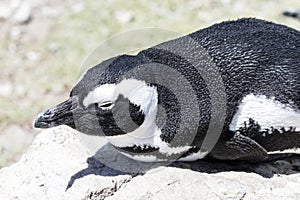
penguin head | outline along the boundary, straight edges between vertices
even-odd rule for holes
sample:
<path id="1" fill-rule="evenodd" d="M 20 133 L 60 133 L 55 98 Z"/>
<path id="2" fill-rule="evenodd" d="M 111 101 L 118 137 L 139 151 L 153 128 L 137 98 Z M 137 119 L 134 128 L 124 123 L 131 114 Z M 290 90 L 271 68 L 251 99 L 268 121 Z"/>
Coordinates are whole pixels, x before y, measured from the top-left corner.
<path id="1" fill-rule="evenodd" d="M 168 71 L 159 70 L 156 63 L 140 52 L 137 56 L 122 55 L 105 61 L 89 69 L 72 89 L 69 98 L 65 101 L 41 113 L 35 121 L 35 128 L 48 128 L 62 125 L 66 125 L 87 135 L 105 136 L 112 145 L 116 147 L 124 154 L 136 160 L 140 160 L 148 162 L 156 161 L 175 160 L 189 150 L 198 151 L 192 144 L 194 137 L 198 130 L 198 117 L 189 117 L 197 113 L 198 104 L 188 104 L 188 102 L 197 102 L 190 93 L 190 86 L 184 82 L 180 82 L 181 79 L 174 79 L 174 70 Z M 206 109 L 202 109 L 201 116 L 206 116 Z M 179 91 L 182 97 L 181 102 L 176 95 Z M 144 152 L 151 156 L 143 156 Z"/>
<path id="2" fill-rule="evenodd" d="M 37 128 L 48 128 L 63 125 L 69 126 L 83 133 L 91 135 L 106 136 L 112 138 L 112 142 L 119 146 L 125 146 L 136 145 L 136 140 L 146 140 L 150 138 L 154 130 L 158 101 L 158 97 L 156 87 L 149 84 L 142 80 L 131 77 L 121 78 L 121 74 L 125 67 L 122 64 L 116 67 L 110 62 L 109 66 L 104 66 L 108 63 L 104 62 L 88 70 L 82 77 L 72 90 L 68 99 L 54 107 L 48 109 L 40 114 L 36 119 L 34 125 Z M 127 138 L 125 143 L 121 138 L 126 136 L 131 135 L 131 140 Z"/>

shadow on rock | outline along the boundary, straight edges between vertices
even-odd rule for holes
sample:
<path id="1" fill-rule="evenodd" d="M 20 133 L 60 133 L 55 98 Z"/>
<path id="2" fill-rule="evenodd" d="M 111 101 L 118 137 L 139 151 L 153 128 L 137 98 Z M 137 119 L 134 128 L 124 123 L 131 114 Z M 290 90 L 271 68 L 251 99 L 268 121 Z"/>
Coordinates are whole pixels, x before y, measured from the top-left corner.
<path id="1" fill-rule="evenodd" d="M 285 154 L 275 154 L 269 155 L 269 159 L 267 161 L 256 163 L 252 163 L 240 161 L 222 161 L 209 158 L 192 162 L 175 162 L 169 166 L 175 167 L 189 169 L 200 172 L 209 173 L 216 173 L 229 171 L 244 172 L 255 173 L 260 175 L 266 178 L 270 178 L 277 174 L 281 174 L 288 175 L 298 173 L 300 173 L 300 154 L 292 153 Z"/>
<path id="2" fill-rule="evenodd" d="M 120 171 L 107 166 L 102 163 L 97 159 L 93 156 L 94 157 L 89 157 L 86 162 L 87 162 L 88 166 L 87 168 L 81 170 L 72 176 L 69 181 L 67 186 L 66 190 L 70 189 L 76 180 L 92 174 L 94 175 L 107 176 L 115 176 L 128 174 L 129 175 L 135 176 L 137 174 L 132 174 Z"/>
<path id="3" fill-rule="evenodd" d="M 131 159 L 118 152 L 112 145 L 108 143 L 98 150 L 94 156 L 88 158 L 87 161 L 88 167 L 79 171 L 71 177 L 68 183 L 66 190 L 72 187 L 72 186 L 76 180 L 84 177 L 91 174 L 95 175 L 106 176 L 129 175 L 134 176 L 143 174 L 147 171 L 154 168 L 161 166 L 166 166 L 170 164 L 170 162 L 166 163 L 162 162 L 142 162 Z"/>
<path id="4" fill-rule="evenodd" d="M 250 163 L 239 161 L 223 161 L 207 158 L 192 162 L 152 162 L 154 163 L 136 161 L 125 156 L 120 153 L 110 144 L 107 144 L 97 151 L 95 155 L 87 159 L 87 168 L 81 170 L 72 176 L 69 181 L 66 190 L 72 187 L 72 186 L 76 180 L 91 174 L 103 176 L 108 176 L 129 175 L 133 177 L 138 175 L 142 175 L 149 170 L 160 166 L 164 166 L 188 169 L 204 173 L 216 173 L 230 171 L 256 173 L 266 178 L 270 178 L 274 176 L 274 174 L 283 174 L 287 175 L 291 174 L 300 173 L 300 154 L 293 153 L 285 154 L 276 154 L 270 155 L 270 157 L 267 161 L 256 163 Z"/>

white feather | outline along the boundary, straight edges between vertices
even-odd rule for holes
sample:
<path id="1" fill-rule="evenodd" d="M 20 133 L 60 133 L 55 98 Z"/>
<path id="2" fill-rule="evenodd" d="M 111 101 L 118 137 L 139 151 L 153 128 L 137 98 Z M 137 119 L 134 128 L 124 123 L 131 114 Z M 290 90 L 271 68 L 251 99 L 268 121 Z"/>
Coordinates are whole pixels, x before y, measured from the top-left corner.
<path id="1" fill-rule="evenodd" d="M 200 150 L 201 151 L 199 151 L 195 153 L 193 153 L 185 157 L 179 159 L 178 161 L 183 161 L 188 162 L 198 160 L 203 158 L 210 152 L 204 152 Z"/>
<path id="2" fill-rule="evenodd" d="M 126 79 L 116 86 L 116 93 L 123 95 L 130 100 L 130 102 L 135 104 L 141 107 L 141 109 L 145 115 L 145 118 L 143 124 L 133 131 L 123 135 L 110 136 L 106 138 L 114 145 L 120 147 L 130 147 L 135 145 L 139 146 L 140 145 L 153 146 L 153 141 L 154 135 L 156 131 L 156 125 L 155 121 L 156 117 L 158 101 L 158 95 L 155 87 L 148 86 L 145 82 L 137 80 L 130 79 Z"/>
<path id="3" fill-rule="evenodd" d="M 260 125 L 262 130 L 274 128 L 280 129 L 285 128 L 289 129 L 291 127 L 296 128 L 296 131 L 300 131 L 300 111 L 296 110 L 285 104 L 280 103 L 273 98 L 267 98 L 266 96 L 249 94 L 242 101 L 238 108 L 238 110 L 233 119 L 230 125 L 230 130 L 235 131 L 244 126 L 244 122 L 248 122 L 250 117 L 254 120 Z"/>
<path id="4" fill-rule="evenodd" d="M 120 153 L 132 159 L 144 162 L 150 162 L 165 161 L 164 159 L 158 159 L 155 155 L 143 154 L 138 154 L 134 155 L 128 154 L 124 152 L 121 151 Z"/>
<path id="5" fill-rule="evenodd" d="M 132 79 L 125 79 L 118 84 L 116 88 L 116 94 L 121 94 L 128 98 L 130 102 L 141 107 L 141 110 L 145 112 L 145 114 L 153 112 L 152 111 L 148 109 L 158 109 L 153 107 L 158 104 L 157 103 L 157 96 L 158 96 L 157 92 L 156 87 L 147 85 L 146 82 L 140 80 Z"/>
<path id="6" fill-rule="evenodd" d="M 84 98 L 83 103 L 86 107 L 91 104 L 96 103 L 100 103 L 108 101 L 114 102 L 118 97 L 119 95 L 123 95 L 124 97 L 128 98 L 130 102 L 141 107 L 141 110 L 146 113 L 151 112 L 150 110 L 154 104 L 153 100 L 157 100 L 157 93 L 156 88 L 148 85 L 144 81 L 133 79 L 125 79 L 118 84 L 106 84 L 100 85 L 93 90 L 88 93 L 88 95 Z"/>
<path id="7" fill-rule="evenodd" d="M 115 90 L 116 86 L 115 84 L 105 84 L 97 87 L 92 91 L 88 93 L 88 95 L 84 98 L 83 103 L 83 105 L 87 107 L 87 106 L 92 104 L 95 103 L 101 103 L 107 101 L 109 101 L 114 102 L 117 97 L 115 94 Z"/>
<path id="8" fill-rule="evenodd" d="M 175 154 L 179 154 L 183 153 L 187 151 L 192 147 L 190 146 L 184 146 L 172 147 L 167 143 L 163 141 L 162 141 L 160 136 L 161 134 L 161 130 L 158 128 L 156 128 L 156 133 L 154 139 L 154 146 L 158 147 L 160 152 L 169 156 Z"/>

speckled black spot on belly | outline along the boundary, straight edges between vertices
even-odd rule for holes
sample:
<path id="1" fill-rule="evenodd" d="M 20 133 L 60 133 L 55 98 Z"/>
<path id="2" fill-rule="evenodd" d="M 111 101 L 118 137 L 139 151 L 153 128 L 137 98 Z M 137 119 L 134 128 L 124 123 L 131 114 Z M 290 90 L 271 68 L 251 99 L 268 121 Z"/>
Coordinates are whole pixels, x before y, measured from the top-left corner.
<path id="1" fill-rule="evenodd" d="M 120 148 L 116 147 L 118 149 L 125 152 L 136 153 L 149 153 L 153 152 L 158 151 L 158 148 L 153 147 L 144 145 L 142 146 L 138 146 L 128 147 L 124 147 Z"/>
<path id="2" fill-rule="evenodd" d="M 252 139 L 256 142 L 260 144 L 262 146 L 268 151 L 275 151 L 282 150 L 290 148 L 299 148 L 300 146 L 300 131 L 296 131 L 296 127 L 284 127 L 278 128 L 270 127 L 270 129 L 266 129 L 262 130 L 260 126 L 257 122 L 252 119 L 249 119 L 249 121 L 244 123 L 244 127 L 241 127 L 238 131 L 238 133 L 248 137 Z"/>

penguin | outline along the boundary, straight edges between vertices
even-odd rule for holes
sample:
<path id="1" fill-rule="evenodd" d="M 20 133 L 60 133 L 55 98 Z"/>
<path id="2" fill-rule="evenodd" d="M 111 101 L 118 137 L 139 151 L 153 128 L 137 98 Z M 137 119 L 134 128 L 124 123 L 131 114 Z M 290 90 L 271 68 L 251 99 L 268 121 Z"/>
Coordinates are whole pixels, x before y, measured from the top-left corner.
<path id="1" fill-rule="evenodd" d="M 273 152 L 300 148 L 300 32 L 286 26 L 254 18 L 242 18 L 237 20 L 221 22 L 182 37 L 162 43 L 141 51 L 135 55 L 120 55 L 104 61 L 87 70 L 71 91 L 68 99 L 54 107 L 47 109 L 37 117 L 34 124 L 35 128 L 47 128 L 63 125 L 69 126 L 85 134 L 103 136 L 121 153 L 136 160 L 151 162 L 170 160 L 191 161 L 206 158 L 252 162 L 266 161 Z"/>
<path id="2" fill-rule="evenodd" d="M 300 19 L 300 9 L 289 9 L 291 10 L 286 10 L 282 12 L 283 15 L 289 17 Z"/>

